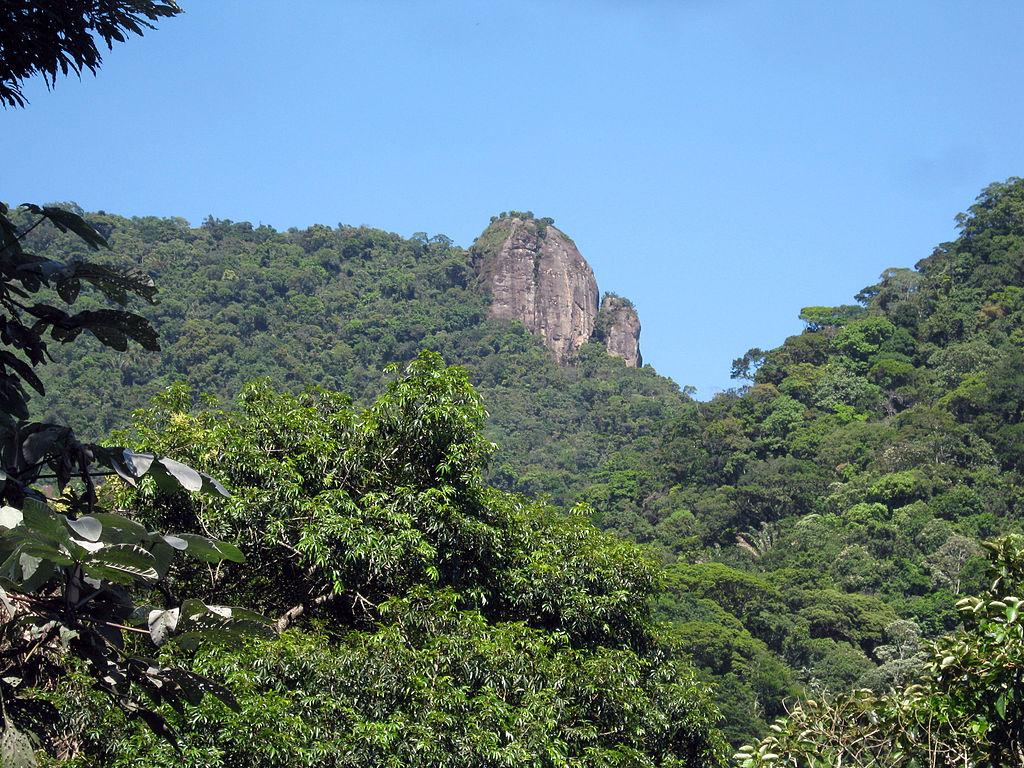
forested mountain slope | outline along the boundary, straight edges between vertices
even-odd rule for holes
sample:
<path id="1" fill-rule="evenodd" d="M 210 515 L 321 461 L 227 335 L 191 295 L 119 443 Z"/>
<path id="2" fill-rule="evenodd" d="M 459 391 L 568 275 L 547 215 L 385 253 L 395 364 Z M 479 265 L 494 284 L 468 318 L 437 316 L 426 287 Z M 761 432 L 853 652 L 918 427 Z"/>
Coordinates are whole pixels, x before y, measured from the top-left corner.
<path id="1" fill-rule="evenodd" d="M 684 620 L 700 654 L 710 653 L 708 623 L 727 624 L 698 598 L 713 598 L 756 639 L 764 641 L 808 686 L 834 691 L 856 684 L 882 688 L 907 680 L 924 638 L 952 629 L 958 621 L 953 605 L 961 594 L 982 591 L 983 561 L 976 540 L 1020 530 L 1021 502 L 1021 294 L 1024 257 L 1024 181 L 1015 179 L 988 187 L 966 214 L 958 218 L 961 234 L 910 269 L 889 269 L 850 306 L 804 308 L 807 329 L 772 351 L 753 350 L 736 361 L 735 374 L 752 378 L 751 386 L 700 405 L 697 421 L 678 423 L 679 442 L 660 446 L 670 472 L 660 483 L 677 502 L 672 517 L 655 523 L 653 531 L 676 519 L 673 539 L 660 539 L 680 557 L 668 570 L 679 582 L 679 605 L 666 605 L 665 615 Z M 736 660 L 728 643 L 744 634 L 737 630 L 708 661 L 734 669 Z M 759 673 L 741 663 L 739 676 L 755 686 Z"/>
<path id="2" fill-rule="evenodd" d="M 152 275 L 158 284 L 160 305 L 146 310 L 160 334 L 162 352 L 154 355 L 136 349 L 120 355 L 84 339 L 85 352 L 61 353 L 44 371 L 48 394 L 39 414 L 98 434 L 125 423 L 128 412 L 180 379 L 227 404 L 248 381 L 264 376 L 295 392 L 311 382 L 367 402 L 379 389 L 382 370 L 390 362 L 408 362 L 422 349 L 438 350 L 448 362 L 466 365 L 490 412 L 486 434 L 501 447 L 492 464 L 492 479 L 510 490 L 547 494 L 567 504 L 578 495 L 581 477 L 606 470 L 602 466 L 620 448 L 655 436 L 668 415 L 691 404 L 673 382 L 607 355 L 599 340 L 610 331 L 608 314 L 620 315 L 626 300 L 612 300 L 615 311 L 589 318 L 596 331 L 593 343 L 583 343 L 570 365 L 558 365 L 540 339 L 514 320 L 489 319 L 490 297 L 473 264 L 486 257 L 488 240 L 511 221 L 521 230 L 548 228 L 547 221 L 514 212 L 493 221 L 471 253 L 455 246 L 444 236 L 417 235 L 408 240 L 378 230 L 338 226 L 279 232 L 243 223 L 209 220 L 193 230 L 183 220 L 146 218 L 131 220 L 101 212 L 87 217 L 111 243 L 115 260 L 126 260 Z M 32 234 L 34 248 L 72 254 L 80 247 L 71 236 L 40 228 Z"/>
<path id="3" fill-rule="evenodd" d="M 772 351 L 752 350 L 736 361 L 734 373 L 750 384 L 698 404 L 650 368 L 630 369 L 598 343 L 584 344 L 563 366 L 518 323 L 489 318 L 489 300 L 468 253 L 441 236 L 406 239 L 374 229 L 317 227 L 285 232 L 211 219 L 196 229 L 179 220 L 88 215 L 114 246 L 114 253 L 155 276 L 163 302 L 150 314 L 162 338 L 160 355 L 79 351 L 48 366 L 48 415 L 97 434 L 119 424 L 118 418 L 180 378 L 227 404 L 253 378 L 265 376 L 294 394 L 310 383 L 349 393 L 365 404 L 378 389 L 383 364 L 409 360 L 425 347 L 466 368 L 489 412 L 484 435 L 500 445 L 488 468 L 488 480 L 503 489 L 548 495 L 558 505 L 589 501 L 598 525 L 652 548 L 664 563 L 665 592 L 655 602 L 656 615 L 671 623 L 717 690 L 734 741 L 759 732 L 788 696 L 802 690 L 841 690 L 856 684 L 884 687 L 910 675 L 923 640 L 956 626 L 956 596 L 979 587 L 983 563 L 976 540 L 1020 529 L 1024 383 L 1021 322 L 1024 300 L 1024 181 L 991 185 L 960 220 L 961 235 L 915 266 L 888 270 L 848 306 L 803 308 L 806 330 Z M 57 232 L 38 229 L 39 245 L 67 253 L 74 245 Z"/>

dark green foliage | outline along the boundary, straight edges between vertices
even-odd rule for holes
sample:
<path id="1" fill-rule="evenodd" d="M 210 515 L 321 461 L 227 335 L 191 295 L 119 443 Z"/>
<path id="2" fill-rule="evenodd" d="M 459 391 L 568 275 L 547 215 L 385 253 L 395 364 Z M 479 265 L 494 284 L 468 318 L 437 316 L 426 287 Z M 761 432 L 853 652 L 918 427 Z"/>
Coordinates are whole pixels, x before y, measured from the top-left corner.
<path id="1" fill-rule="evenodd" d="M 56 744 L 64 719 L 78 712 L 77 702 L 61 701 L 55 708 L 47 695 L 73 670 L 85 675 L 107 705 L 143 722 L 159 737 L 175 744 L 175 733 L 157 709 L 164 704 L 180 711 L 185 704 L 196 705 L 209 693 L 233 708 L 238 704 L 224 687 L 203 675 L 150 658 L 155 648 L 173 642 L 192 649 L 203 639 L 237 639 L 242 633 L 267 629 L 265 620 L 249 611 L 208 605 L 192 597 L 170 608 L 160 595 L 179 551 L 208 564 L 246 559 L 235 546 L 196 534 L 163 535 L 100 505 L 96 491 L 100 476 L 116 476 L 133 487 L 141 482 L 164 492 L 228 492 L 213 478 L 173 459 L 79 442 L 68 426 L 27 421 L 26 384 L 43 394 L 35 368 L 46 361 L 45 333 L 62 343 L 74 340 L 83 329 L 90 330 L 103 345 L 123 350 L 128 335 L 155 349 L 155 333 L 146 319 L 125 310 L 82 311 L 72 317 L 59 308 L 34 300 L 42 288 L 53 288 L 64 303 L 74 304 L 84 280 L 100 290 L 108 300 L 125 305 L 128 290 L 152 300 L 153 281 L 133 270 L 117 270 L 78 259 L 65 263 L 27 253 L 21 245 L 26 233 L 43 221 L 76 235 L 91 249 L 107 243 L 73 211 L 24 205 L 21 213 L 40 217 L 26 230 L 20 230 L 0 203 L 0 275 L 0 326 L 5 349 L 0 374 L 4 402 L 0 406 L 0 653 L 0 713 L 4 722 L 0 746 L 0 763 L 23 768 L 37 765 L 33 744 L 55 754 L 65 750 Z"/>
<path id="2" fill-rule="evenodd" d="M 96 40 L 98 36 L 110 49 L 115 41 L 124 41 L 129 34 L 141 35 L 144 28 L 152 28 L 152 21 L 180 13 L 181 9 L 173 2 L 154 2 L 150 0 L 117 0 L 111 3 L 88 0 L 29 2 L 10 0 L 0 8 L 0 36 L 3 42 L 0 52 L 0 101 L 6 106 L 24 106 L 26 101 L 20 87 L 22 80 L 35 74 L 42 74 L 48 86 L 53 87 L 58 74 L 81 74 L 84 69 L 96 72 L 101 62 L 101 55 Z"/>
<path id="3" fill-rule="evenodd" d="M 0 342 L 4 347 L 0 352 L 0 412 L 19 419 L 28 418 L 26 385 L 40 394 L 45 394 L 42 382 L 34 369 L 48 361 L 50 355 L 45 335 L 62 344 L 75 340 L 84 329 L 90 331 L 100 344 L 124 352 L 129 337 L 151 351 L 159 350 L 154 329 L 144 318 L 129 311 L 104 308 L 82 310 L 72 315 L 45 300 L 55 293 L 58 301 L 70 306 L 78 299 L 83 282 L 99 289 L 107 300 L 125 306 L 130 291 L 154 304 L 155 286 L 151 278 L 134 268 L 113 268 L 87 261 L 76 255 L 64 262 L 26 251 L 22 244 L 31 231 L 45 222 L 94 250 L 109 246 L 101 235 L 74 212 L 51 206 L 22 205 L 11 217 L 7 206 L 0 202 Z M 46 289 L 41 302 L 36 295 Z M 31 217 L 36 220 L 18 227 Z"/>
<path id="4" fill-rule="evenodd" d="M 772 351 L 753 350 L 734 363 L 734 374 L 753 378 L 754 386 L 698 406 L 696 424 L 686 429 L 688 444 L 673 443 L 673 455 L 693 457 L 687 466 L 671 459 L 665 465 L 678 467 L 671 493 L 693 513 L 677 536 L 696 536 L 706 554 L 728 565 L 757 573 L 779 593 L 787 619 L 768 638 L 755 612 L 733 613 L 752 636 L 764 639 L 809 686 L 835 691 L 851 684 L 878 661 L 881 676 L 888 661 L 879 652 L 886 628 L 897 616 L 917 622 L 928 638 L 954 628 L 956 595 L 980 587 L 981 560 L 975 540 L 1020 530 L 1021 434 L 1021 306 L 1024 250 L 1023 181 L 1013 179 L 989 187 L 959 222 L 963 235 L 911 269 L 887 269 L 880 282 L 858 295 L 864 307 L 810 307 L 801 312 L 809 328 Z M 721 602 L 723 595 L 709 591 L 701 598 Z M 709 546 L 740 548 L 709 551 Z M 792 582 L 786 573 L 802 573 Z"/>
<path id="5" fill-rule="evenodd" d="M 779 765 L 815 768 L 838 765 L 895 766 L 949 765 L 996 766 L 1019 765 L 1024 758 L 1021 705 L 1024 689 L 1019 661 L 1024 648 L 1024 635 L 1021 624 L 1021 581 L 1024 576 L 1024 555 L 1017 540 L 1005 539 L 985 546 L 989 551 L 989 588 L 982 597 L 968 597 L 957 603 L 963 622 L 963 630 L 942 638 L 914 657 L 920 681 L 879 695 L 866 690 L 801 703 L 773 726 L 773 733 L 755 746 L 745 746 L 735 757 L 743 768 Z M 887 626 L 894 643 L 885 647 L 888 660 L 915 652 L 918 643 L 915 627 L 905 621 Z"/>
<path id="6" fill-rule="evenodd" d="M 457 343 L 486 344 L 473 329 L 486 318 L 486 300 L 470 288 L 473 279 L 462 253 L 440 237 L 421 242 L 366 229 L 314 227 L 304 232 L 278 233 L 246 224 L 209 220 L 197 230 L 173 220 L 140 219 L 135 222 L 100 214 L 91 221 L 109 239 L 119 256 L 160 280 L 165 298 L 150 317 L 161 335 L 163 354 L 159 357 L 128 355 L 114 365 L 97 350 L 55 365 L 50 378 L 59 388 L 73 376 L 86 394 L 116 385 L 139 384 L 124 405 L 138 408 L 165 385 L 185 376 L 196 386 L 227 401 L 254 377 L 269 376 L 296 391 L 312 381 L 366 397 L 378 383 L 381 369 L 390 361 L 409 361 L 425 346 L 449 353 Z M 106 429 L 123 423 L 124 417 L 97 413 L 82 400 L 52 404 L 54 414 L 102 424 Z M 54 232 L 38 232 L 49 247 L 67 247 Z"/>
<path id="7" fill-rule="evenodd" d="M 603 465 L 618 449 L 633 445 L 644 462 L 653 460 L 643 441 L 657 441 L 662 424 L 693 407 L 677 386 L 645 369 L 628 369 L 597 345 L 586 345 L 572 368 L 558 368 L 538 340 L 516 325 L 487 319 L 487 297 L 479 291 L 467 255 L 440 237 L 406 240 L 374 230 L 317 227 L 301 232 L 276 233 L 268 229 L 212 220 L 194 230 L 175 220 L 139 219 L 132 222 L 102 213 L 91 218 L 118 250 L 159 279 L 164 299 L 152 312 L 164 351 L 159 358 L 129 354 L 113 359 L 98 349 L 60 359 L 46 371 L 49 388 L 60 396 L 48 404 L 47 417 L 111 428 L 123 424 L 123 411 L 105 405 L 101 393 L 131 383 L 122 403 L 136 407 L 179 378 L 227 402 L 253 377 L 265 376 L 294 393 L 310 382 L 351 393 L 360 402 L 367 402 L 388 362 L 409 362 L 423 347 L 434 348 L 450 360 L 464 361 L 490 412 L 485 435 L 499 445 L 490 478 L 505 490 L 548 494 L 564 505 L 580 499 L 579 478 L 606 472 Z M 49 247 L 66 247 L 58 232 L 36 231 Z M 631 499 L 631 514 L 638 512 L 645 497 Z"/>

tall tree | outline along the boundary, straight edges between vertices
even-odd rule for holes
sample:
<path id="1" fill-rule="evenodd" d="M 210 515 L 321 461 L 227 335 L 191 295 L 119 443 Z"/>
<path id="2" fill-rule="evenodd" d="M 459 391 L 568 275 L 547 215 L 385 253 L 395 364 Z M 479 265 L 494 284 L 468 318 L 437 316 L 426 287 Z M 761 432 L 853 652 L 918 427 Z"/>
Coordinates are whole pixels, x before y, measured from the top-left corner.
<path id="1" fill-rule="evenodd" d="M 275 392 L 266 381 L 246 387 L 232 409 L 196 408 L 183 389 L 168 391 L 139 422 L 138 438 L 224 477 L 235 493 L 231 498 L 180 497 L 154 503 L 144 489 L 120 488 L 118 506 L 149 526 L 191 526 L 239 541 L 251 556 L 246 565 L 227 562 L 214 571 L 182 564 L 173 586 L 211 601 L 252 604 L 281 619 L 280 641 L 253 640 L 240 649 L 207 649 L 195 656 L 193 671 L 223 680 L 239 699 L 240 714 L 211 703 L 174 717 L 190 733 L 185 764 L 238 768 L 384 765 L 435 767 L 451 765 L 632 766 L 703 768 L 720 764 L 723 748 L 714 710 L 679 641 L 651 622 L 646 603 L 656 586 L 657 567 L 638 546 L 598 532 L 583 508 L 567 515 L 540 502 L 495 490 L 482 481 L 492 445 L 482 437 L 483 409 L 463 369 L 446 367 L 438 355 L 424 352 L 367 409 L 356 409 L 345 396 L 312 387 L 295 397 Z M 88 759 L 106 765 L 179 766 L 181 759 L 141 729 L 125 729 L 107 713 L 92 726 L 108 735 Z"/>

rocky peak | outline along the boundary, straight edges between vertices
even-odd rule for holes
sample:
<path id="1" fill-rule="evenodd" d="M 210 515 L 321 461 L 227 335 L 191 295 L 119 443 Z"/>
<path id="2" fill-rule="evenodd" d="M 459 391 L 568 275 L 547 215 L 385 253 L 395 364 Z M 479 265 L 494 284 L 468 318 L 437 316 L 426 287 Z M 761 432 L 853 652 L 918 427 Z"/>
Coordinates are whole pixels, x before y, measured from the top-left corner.
<path id="1" fill-rule="evenodd" d="M 640 326 L 635 310 L 628 300 L 617 297 L 599 314 L 597 283 L 592 270 L 571 239 L 555 227 L 552 218 L 535 219 L 531 212 L 522 213 L 513 211 L 494 218 L 472 247 L 471 251 L 476 271 L 493 296 L 489 315 L 493 318 L 517 320 L 528 330 L 540 336 L 559 362 L 565 362 L 583 344 L 591 340 L 603 342 L 609 353 L 623 358 L 629 366 L 641 365 L 638 342 Z M 598 339 L 594 334 L 599 317 L 603 317 Z"/>
<path id="2" fill-rule="evenodd" d="M 623 359 L 628 367 L 642 367 L 642 358 L 639 347 L 640 323 L 638 315 L 631 300 L 609 293 L 602 298 L 601 305 L 595 324 L 593 339 L 604 344 L 608 353 Z"/>
<path id="3" fill-rule="evenodd" d="M 592 269 L 579 252 L 572 240 L 554 226 L 551 219 L 533 219 L 532 214 L 513 214 L 496 217 L 471 248 L 478 273 L 492 294 L 490 317 L 517 320 L 528 330 L 540 336 L 559 362 L 564 362 L 584 343 L 590 339 L 598 311 L 598 288 Z"/>

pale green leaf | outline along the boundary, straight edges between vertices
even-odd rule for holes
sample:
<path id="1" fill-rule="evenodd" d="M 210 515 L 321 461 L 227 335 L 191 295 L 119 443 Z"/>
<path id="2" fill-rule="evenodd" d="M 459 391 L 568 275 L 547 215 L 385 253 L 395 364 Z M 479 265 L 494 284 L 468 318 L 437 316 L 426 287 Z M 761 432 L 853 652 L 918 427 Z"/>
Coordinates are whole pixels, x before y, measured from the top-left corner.
<path id="1" fill-rule="evenodd" d="M 18 730 L 8 721 L 0 738 L 0 767 L 5 768 L 37 768 L 37 762 L 28 737 L 22 732 Z"/>
<path id="2" fill-rule="evenodd" d="M 99 541 L 103 526 L 100 521 L 94 517 L 88 516 L 84 516 L 74 520 L 65 518 L 67 525 L 77 534 L 88 541 L 93 542 Z"/>
<path id="3" fill-rule="evenodd" d="M 177 626 L 179 617 L 179 608 L 165 610 L 154 610 L 149 613 L 148 622 L 148 626 L 152 640 L 158 647 L 163 645 Z"/>
<path id="4" fill-rule="evenodd" d="M 5 506 L 0 509 L 0 526 L 8 529 L 12 529 L 21 524 L 23 519 L 23 515 L 22 511 L 10 506 Z"/>

